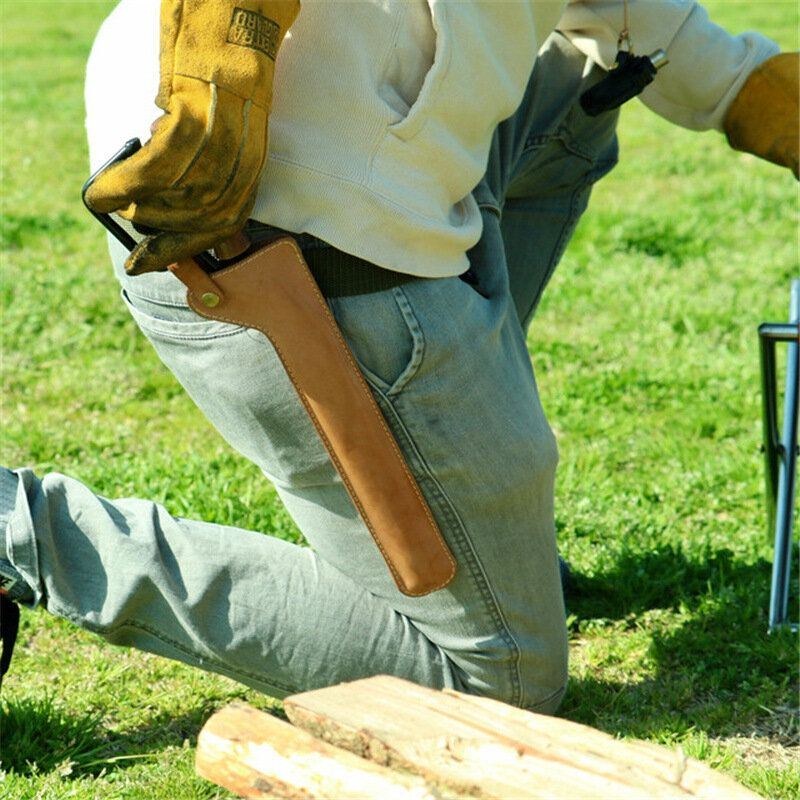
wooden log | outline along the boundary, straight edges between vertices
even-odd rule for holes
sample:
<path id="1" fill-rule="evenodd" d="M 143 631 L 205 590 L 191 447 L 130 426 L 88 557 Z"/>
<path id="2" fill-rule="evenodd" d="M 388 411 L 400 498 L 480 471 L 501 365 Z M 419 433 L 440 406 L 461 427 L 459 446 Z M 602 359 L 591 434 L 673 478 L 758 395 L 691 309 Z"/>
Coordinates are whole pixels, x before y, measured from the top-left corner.
<path id="1" fill-rule="evenodd" d="M 434 691 L 396 678 L 381 676 L 287 697 L 284 708 L 292 722 L 322 739 L 380 764 L 415 772 L 434 785 L 486 800 L 533 800 L 539 798 L 614 798 L 618 800 L 713 798 L 752 800 L 759 797 L 736 782 L 675 750 L 644 742 L 621 741 L 587 726 L 514 708 L 500 702 L 449 691 Z"/>
<path id="2" fill-rule="evenodd" d="M 248 799 L 276 798 L 280 800 L 435 800 L 451 800 L 454 795 L 432 789 L 421 777 L 399 773 L 361 758 L 328 744 L 281 720 L 247 706 L 234 704 L 223 709 L 211 717 L 199 734 L 196 755 L 196 770 L 199 775 Z"/>

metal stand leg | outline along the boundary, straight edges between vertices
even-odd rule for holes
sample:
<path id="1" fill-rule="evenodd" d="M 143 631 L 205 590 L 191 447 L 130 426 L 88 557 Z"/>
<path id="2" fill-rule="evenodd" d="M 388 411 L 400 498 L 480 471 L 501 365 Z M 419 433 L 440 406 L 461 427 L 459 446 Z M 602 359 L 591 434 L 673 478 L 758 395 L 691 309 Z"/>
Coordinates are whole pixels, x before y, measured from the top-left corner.
<path id="1" fill-rule="evenodd" d="M 788 623 L 788 603 L 791 562 L 792 535 L 798 452 L 798 422 L 800 395 L 800 279 L 792 283 L 789 324 L 764 324 L 759 327 L 761 361 L 764 437 L 768 516 L 770 527 L 774 527 L 775 542 L 769 615 L 769 631 L 788 624 L 796 631 L 799 625 Z M 787 343 L 787 363 L 784 402 L 783 433 L 779 434 L 777 422 L 777 396 L 775 362 L 775 346 L 778 341 Z"/>

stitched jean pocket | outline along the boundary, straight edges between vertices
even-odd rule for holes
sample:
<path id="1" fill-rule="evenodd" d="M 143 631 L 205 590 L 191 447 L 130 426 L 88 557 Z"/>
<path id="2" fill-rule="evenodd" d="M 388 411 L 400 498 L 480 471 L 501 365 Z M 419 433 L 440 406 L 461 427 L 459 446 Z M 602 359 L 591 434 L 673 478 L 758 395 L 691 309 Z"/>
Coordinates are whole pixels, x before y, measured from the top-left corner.
<path id="1" fill-rule="evenodd" d="M 586 116 L 579 108 L 571 110 L 556 132 L 529 136 L 516 173 L 508 188 L 507 199 L 545 197 L 570 193 L 579 188 L 592 185 L 615 166 L 618 156 L 618 147 L 616 135 L 618 112 L 609 112 L 594 118 Z"/>
<path id="2" fill-rule="evenodd" d="M 211 339 L 238 334 L 247 330 L 241 326 L 203 318 L 186 305 L 162 301 L 137 295 L 126 289 L 122 289 L 121 296 L 133 318 L 142 331 L 150 338 L 156 338 L 178 340 L 194 340 Z"/>
<path id="3" fill-rule="evenodd" d="M 332 298 L 328 300 L 332 312 L 346 341 L 368 382 L 386 396 L 393 396 L 399 393 L 415 375 L 421 363 L 424 350 L 424 342 L 421 329 L 402 287 L 395 287 L 385 291 L 353 296 Z"/>

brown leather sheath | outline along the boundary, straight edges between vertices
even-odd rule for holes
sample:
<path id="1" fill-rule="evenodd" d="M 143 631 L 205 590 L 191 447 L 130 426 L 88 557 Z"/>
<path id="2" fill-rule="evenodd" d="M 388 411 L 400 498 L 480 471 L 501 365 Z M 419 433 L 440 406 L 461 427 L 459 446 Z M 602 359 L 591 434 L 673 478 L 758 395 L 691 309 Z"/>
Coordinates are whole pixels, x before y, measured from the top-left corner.
<path id="1" fill-rule="evenodd" d="M 409 596 L 422 596 L 448 585 L 456 572 L 456 564 L 436 524 L 426 502 L 293 238 L 283 237 L 233 265 L 208 275 L 194 260 L 181 261 L 169 268 L 188 288 L 187 301 L 197 313 L 207 318 L 237 324 L 261 331 L 270 340 L 356 506 L 380 550 L 400 591 Z"/>

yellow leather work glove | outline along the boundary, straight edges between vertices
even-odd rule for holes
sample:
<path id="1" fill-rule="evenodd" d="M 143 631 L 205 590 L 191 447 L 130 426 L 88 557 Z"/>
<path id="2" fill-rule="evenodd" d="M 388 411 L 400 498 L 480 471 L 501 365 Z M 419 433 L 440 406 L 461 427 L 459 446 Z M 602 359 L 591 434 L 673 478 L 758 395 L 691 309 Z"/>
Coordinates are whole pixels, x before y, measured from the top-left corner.
<path id="1" fill-rule="evenodd" d="M 762 64 L 750 75 L 728 111 L 723 126 L 731 146 L 735 149 L 745 151 L 792 170 L 796 178 L 800 179 L 798 164 L 800 157 L 800 53 L 784 53 L 772 57 Z"/>
<path id="2" fill-rule="evenodd" d="M 240 230 L 250 214 L 267 151 L 267 121 L 271 103 L 274 61 L 284 35 L 299 11 L 299 0 L 161 0 L 161 28 L 160 83 L 156 104 L 165 112 L 154 124 L 152 138 L 135 155 L 105 171 L 88 190 L 86 199 L 91 208 L 104 213 L 116 211 L 130 221 L 160 231 L 146 237 L 129 256 L 125 269 L 132 275 L 164 269 L 170 264 L 208 249 Z"/>

